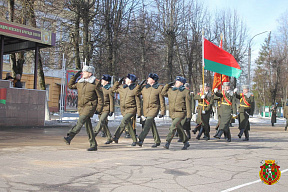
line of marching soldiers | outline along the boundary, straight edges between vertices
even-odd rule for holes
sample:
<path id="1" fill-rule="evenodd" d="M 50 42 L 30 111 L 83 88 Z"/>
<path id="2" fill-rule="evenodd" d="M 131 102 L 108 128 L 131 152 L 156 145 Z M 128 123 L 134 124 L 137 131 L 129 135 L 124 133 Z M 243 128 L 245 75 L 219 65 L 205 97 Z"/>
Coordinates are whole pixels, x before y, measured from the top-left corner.
<path id="1" fill-rule="evenodd" d="M 96 69 L 92 66 L 84 66 L 83 69 L 70 79 L 68 86 L 71 89 L 77 89 L 78 93 L 78 106 L 79 118 L 76 125 L 72 127 L 64 138 L 64 141 L 69 145 L 74 137 L 79 133 L 84 123 L 88 135 L 90 146 L 87 151 L 97 151 L 97 143 L 95 137 L 102 128 L 107 137 L 106 145 L 113 142 L 118 143 L 120 137 L 123 131 L 127 129 L 133 141 L 131 146 L 142 146 L 148 133 L 151 128 L 155 144 L 152 147 L 160 146 L 161 141 L 159 136 L 154 118 L 158 116 L 160 118 L 164 117 L 166 109 L 164 97 L 168 97 L 169 105 L 169 115 L 172 120 L 166 139 L 164 148 L 168 149 L 176 131 L 183 144 L 182 150 L 186 150 L 190 145 L 188 141 L 191 137 L 190 132 L 190 125 L 191 119 L 195 106 L 195 100 L 198 100 L 197 115 L 197 126 L 193 131 L 195 134 L 199 130 L 197 138 L 199 140 L 203 132 L 206 140 L 210 140 L 210 129 L 209 120 L 214 100 L 219 100 L 219 120 L 218 133 L 213 137 L 220 138 L 224 132 L 228 142 L 232 140 L 229 127 L 231 119 L 238 117 L 240 122 L 239 126 L 240 132 L 238 135 L 241 139 L 243 132 L 245 135 L 245 140 L 249 140 L 249 132 L 250 128 L 249 121 L 249 115 L 253 115 L 254 107 L 254 100 L 253 96 L 249 91 L 248 87 L 243 87 L 243 93 L 238 94 L 237 90 L 231 91 L 229 82 L 224 83 L 224 89 L 220 93 L 216 88 L 213 94 L 206 85 L 203 90 L 200 85 L 200 92 L 195 95 L 189 91 L 189 86 L 186 86 L 186 79 L 178 75 L 174 81 L 163 86 L 158 83 L 159 78 L 157 74 L 153 73 L 149 74 L 147 79 L 138 84 L 136 82 L 137 78 L 134 74 L 129 74 L 115 82 L 111 87 L 111 76 L 104 74 L 99 82 L 94 75 Z M 116 129 L 113 138 L 108 128 L 108 116 L 112 116 L 114 112 L 114 93 L 120 94 L 120 105 L 121 113 L 123 117 L 120 124 Z M 132 126 L 132 119 L 137 115 L 138 118 L 142 118 L 145 122 L 141 133 L 137 138 Z M 92 127 L 91 118 L 95 113 L 99 115 L 99 121 L 94 129 Z M 236 98 L 240 99 L 240 108 L 238 116 L 236 114 L 236 106 L 235 102 Z M 82 76 L 76 83 L 76 81 L 82 72 Z"/>

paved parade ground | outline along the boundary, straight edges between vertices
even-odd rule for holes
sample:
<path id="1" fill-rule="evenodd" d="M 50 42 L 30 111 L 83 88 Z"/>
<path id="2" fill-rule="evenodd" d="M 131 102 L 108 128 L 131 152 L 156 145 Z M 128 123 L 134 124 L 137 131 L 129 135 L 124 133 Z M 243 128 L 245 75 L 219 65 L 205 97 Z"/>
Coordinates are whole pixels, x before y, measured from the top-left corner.
<path id="1" fill-rule="evenodd" d="M 169 125 L 162 125 L 158 127 L 162 142 L 159 148 L 151 148 L 153 140 L 150 132 L 142 147 L 131 147 L 132 139 L 121 137 L 118 144 L 105 145 L 106 139 L 97 135 L 98 151 L 88 152 L 88 139 L 84 126 L 78 135 L 72 141 L 70 146 L 64 143 L 63 139 L 70 126 L 50 126 L 39 128 L 0 128 L 0 192 L 33 191 L 59 191 L 72 192 L 77 191 L 126 192 L 169 191 L 173 192 L 198 191 L 288 191 L 288 132 L 284 132 L 284 124 L 277 124 L 273 128 L 271 124 L 261 123 L 251 123 L 250 142 L 244 142 L 237 137 L 238 132 L 237 125 L 231 127 L 232 135 L 232 142 L 228 143 L 223 139 L 212 138 L 210 141 L 196 140 L 193 134 L 188 150 L 180 150 L 184 144 L 177 142 L 178 138 L 174 137 L 169 150 L 163 148 Z M 279 182 L 270 186 L 260 182 L 259 172 L 262 160 L 276 160 L 282 173 Z M 215 124 L 211 124 L 211 137 L 214 133 Z M 114 133 L 116 126 L 112 126 L 110 132 Z M 142 128 L 137 125 L 137 134 Z"/>

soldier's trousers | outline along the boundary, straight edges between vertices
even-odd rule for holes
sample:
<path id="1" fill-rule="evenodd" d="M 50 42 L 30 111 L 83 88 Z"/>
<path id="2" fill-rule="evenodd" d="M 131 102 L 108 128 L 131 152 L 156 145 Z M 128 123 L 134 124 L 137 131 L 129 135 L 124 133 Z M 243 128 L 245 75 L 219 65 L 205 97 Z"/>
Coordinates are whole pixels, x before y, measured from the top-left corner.
<path id="1" fill-rule="evenodd" d="M 172 123 L 170 127 L 169 128 L 169 132 L 167 136 L 166 141 L 170 143 L 172 140 L 176 131 L 176 128 L 178 133 L 179 134 L 179 138 L 182 138 L 182 140 L 184 144 L 187 140 L 188 142 L 188 138 L 181 124 L 181 120 L 182 122 L 183 118 L 173 118 L 172 121 Z"/>
<path id="2" fill-rule="evenodd" d="M 108 128 L 108 118 L 109 112 L 102 112 L 100 116 L 99 114 L 99 121 L 94 129 L 95 137 L 101 130 L 101 128 L 107 137 L 107 141 L 111 141 L 112 139 L 111 133 L 109 129 Z"/>
<path id="3" fill-rule="evenodd" d="M 248 126 L 249 122 L 249 115 L 244 111 L 245 112 L 240 112 L 239 117 L 239 130 L 244 129 L 244 131 L 249 130 L 250 130 L 250 126 Z"/>
<path id="4" fill-rule="evenodd" d="M 138 138 L 140 139 L 138 140 L 144 141 L 144 140 L 149 132 L 151 127 L 152 131 L 152 132 L 154 140 L 155 143 L 159 143 L 160 144 L 161 142 L 158 132 L 155 122 L 154 117 L 147 117 L 145 121 L 144 127 Z"/>
<path id="5" fill-rule="evenodd" d="M 121 135 L 124 130 L 126 125 L 128 126 L 127 128 L 130 135 L 133 141 L 133 142 L 137 142 L 137 141 L 134 130 L 133 130 L 131 118 L 135 115 L 131 113 L 129 113 L 125 115 L 122 120 L 120 124 L 116 130 L 114 135 L 115 137 L 115 138 L 119 139 Z"/>
<path id="6" fill-rule="evenodd" d="M 67 134 L 72 140 L 75 136 L 75 135 L 79 133 L 83 125 L 85 124 L 87 134 L 89 139 L 90 147 L 94 147 L 97 146 L 96 139 L 95 141 L 95 136 L 92 128 L 92 124 L 91 121 L 90 116 L 84 115 L 80 115 L 76 125 L 70 129 Z"/>
<path id="7" fill-rule="evenodd" d="M 210 113 L 212 112 L 210 112 L 206 114 L 201 114 L 201 118 L 202 124 L 204 130 L 204 134 L 207 136 L 209 136 L 210 131 L 210 127 L 209 123 L 210 119 Z"/>
<path id="8" fill-rule="evenodd" d="M 287 129 L 288 125 L 288 118 L 286 118 L 286 124 L 285 128 Z"/>
<path id="9" fill-rule="evenodd" d="M 230 131 L 230 127 L 229 129 L 231 120 L 231 114 L 224 114 L 226 115 L 222 115 L 221 118 L 220 124 L 219 126 L 219 130 L 221 130 L 226 134 L 228 134 Z"/>

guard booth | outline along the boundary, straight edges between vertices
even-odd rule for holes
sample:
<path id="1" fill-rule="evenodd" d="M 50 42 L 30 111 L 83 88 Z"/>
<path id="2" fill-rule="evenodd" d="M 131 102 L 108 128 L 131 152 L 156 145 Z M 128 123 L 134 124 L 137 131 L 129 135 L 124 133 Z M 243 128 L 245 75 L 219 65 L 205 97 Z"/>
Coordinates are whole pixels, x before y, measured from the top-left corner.
<path id="1" fill-rule="evenodd" d="M 44 126 L 45 118 L 45 103 L 46 91 L 42 90 L 37 90 L 37 71 L 39 59 L 39 49 L 55 46 L 56 34 L 48 31 L 11 22 L 0 20 L 0 128 L 6 126 Z M 3 68 L 3 55 L 24 51 L 30 51 L 35 50 L 35 55 L 34 62 L 35 60 L 34 73 L 34 82 L 33 89 L 24 89 L 14 88 L 10 86 L 10 81 L 2 80 Z"/>

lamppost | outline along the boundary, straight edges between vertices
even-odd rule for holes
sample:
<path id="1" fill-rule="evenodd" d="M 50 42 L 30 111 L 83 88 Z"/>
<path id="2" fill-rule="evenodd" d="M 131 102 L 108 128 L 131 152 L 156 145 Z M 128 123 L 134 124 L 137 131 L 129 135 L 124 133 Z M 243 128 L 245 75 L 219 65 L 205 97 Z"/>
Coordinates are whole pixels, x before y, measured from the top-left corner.
<path id="1" fill-rule="evenodd" d="M 250 40 L 248 46 L 248 83 L 250 88 L 251 82 L 250 84 L 251 77 L 250 79 L 250 74 L 251 60 L 251 43 L 254 37 L 258 36 L 259 35 L 267 32 L 269 31 L 266 31 L 259 33 L 253 36 Z"/>

